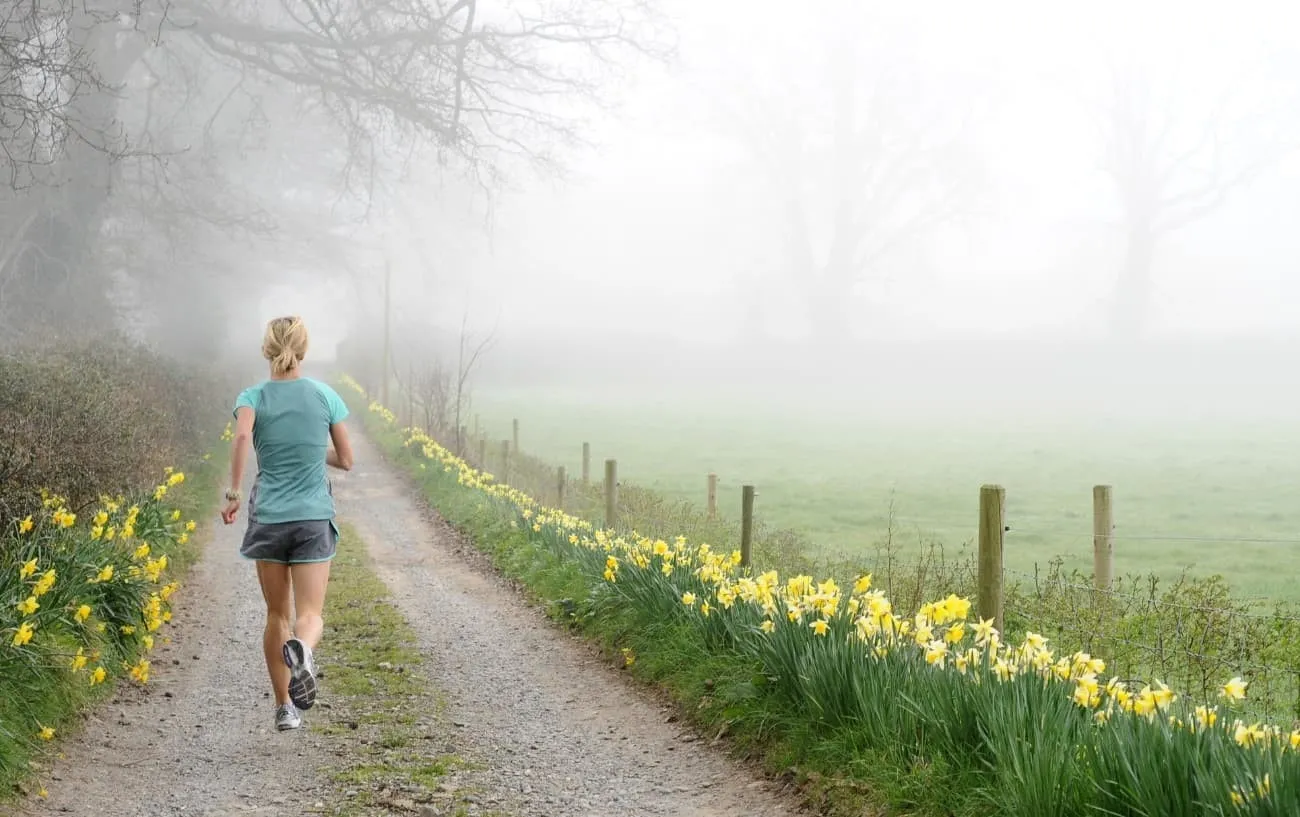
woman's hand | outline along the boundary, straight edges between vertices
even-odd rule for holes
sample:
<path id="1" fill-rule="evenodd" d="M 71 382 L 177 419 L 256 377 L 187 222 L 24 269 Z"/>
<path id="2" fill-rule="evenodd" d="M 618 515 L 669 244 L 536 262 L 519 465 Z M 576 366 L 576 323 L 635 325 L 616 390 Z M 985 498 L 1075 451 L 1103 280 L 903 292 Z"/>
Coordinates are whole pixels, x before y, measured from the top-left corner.
<path id="1" fill-rule="evenodd" d="M 240 499 L 229 499 L 225 507 L 221 512 L 221 518 L 226 525 L 232 524 L 237 517 L 241 504 Z"/>

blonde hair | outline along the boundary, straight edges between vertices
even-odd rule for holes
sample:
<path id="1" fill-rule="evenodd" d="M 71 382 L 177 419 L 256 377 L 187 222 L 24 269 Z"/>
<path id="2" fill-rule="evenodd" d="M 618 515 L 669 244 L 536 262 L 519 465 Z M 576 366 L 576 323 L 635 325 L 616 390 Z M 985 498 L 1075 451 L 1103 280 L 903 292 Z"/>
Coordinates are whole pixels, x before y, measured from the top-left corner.
<path id="1" fill-rule="evenodd" d="M 305 324 L 299 316 L 277 317 L 268 322 L 262 347 L 263 356 L 271 363 L 273 375 L 283 375 L 293 370 L 305 357 L 308 347 L 308 334 Z"/>

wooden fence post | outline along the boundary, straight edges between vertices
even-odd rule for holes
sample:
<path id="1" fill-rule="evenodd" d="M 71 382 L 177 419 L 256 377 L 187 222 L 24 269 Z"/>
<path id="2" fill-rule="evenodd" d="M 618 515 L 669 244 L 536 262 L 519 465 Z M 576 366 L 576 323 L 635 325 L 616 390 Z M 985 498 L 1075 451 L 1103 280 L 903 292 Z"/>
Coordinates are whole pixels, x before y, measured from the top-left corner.
<path id="1" fill-rule="evenodd" d="M 1093 488 L 1094 532 L 1094 583 L 1097 590 L 1104 593 L 1111 589 L 1113 568 L 1114 524 L 1112 486 L 1106 485 L 1098 485 Z"/>
<path id="2" fill-rule="evenodd" d="M 744 485 L 742 489 L 742 517 L 741 540 L 741 557 L 740 566 L 746 568 L 752 564 L 752 537 L 753 531 L 755 488 L 751 485 Z"/>
<path id="3" fill-rule="evenodd" d="M 1000 633 L 1004 625 L 1003 606 L 1003 550 L 1005 526 L 1005 488 L 994 485 L 983 485 L 980 490 L 980 505 L 978 567 L 978 614 L 981 619 L 992 619 Z"/>
<path id="4" fill-rule="evenodd" d="M 708 474 L 707 493 L 707 508 L 708 518 L 712 520 L 717 518 L 717 497 L 718 475 L 712 472 Z"/>
<path id="5" fill-rule="evenodd" d="M 408 394 L 408 427 L 415 427 L 415 403 L 414 366 L 411 362 L 408 366 L 407 392 Z"/>
<path id="6" fill-rule="evenodd" d="M 582 482 L 584 486 L 590 484 L 590 443 L 584 442 L 582 446 Z"/>
<path id="7" fill-rule="evenodd" d="M 485 471 L 487 470 L 487 442 L 486 437 L 480 437 L 478 441 L 478 466 L 480 470 Z"/>
<path id="8" fill-rule="evenodd" d="M 567 483 L 566 467 L 562 465 L 558 467 L 557 476 L 557 510 L 563 511 L 565 504 L 565 498 Z"/>
<path id="9" fill-rule="evenodd" d="M 511 451 L 510 440 L 502 440 L 502 458 L 503 460 L 501 481 L 508 484 L 510 479 Z"/>
<path id="10" fill-rule="evenodd" d="M 617 479 L 617 462 L 613 459 L 607 459 L 605 465 L 605 526 L 607 530 L 614 530 L 617 523 L 618 484 Z"/>
<path id="11" fill-rule="evenodd" d="M 520 438 L 519 419 L 512 419 L 512 429 L 513 449 L 516 454 L 518 454 L 520 450 Z"/>

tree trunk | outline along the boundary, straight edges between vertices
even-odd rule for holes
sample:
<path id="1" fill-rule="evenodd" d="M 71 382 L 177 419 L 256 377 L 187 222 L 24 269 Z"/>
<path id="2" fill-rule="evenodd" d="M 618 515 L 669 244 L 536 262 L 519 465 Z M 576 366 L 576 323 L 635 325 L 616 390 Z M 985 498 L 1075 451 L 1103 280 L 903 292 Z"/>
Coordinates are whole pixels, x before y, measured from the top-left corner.
<path id="1" fill-rule="evenodd" d="M 52 173 L 53 185 L 15 193 L 15 204 L 38 213 L 5 252 L 10 267 L 0 273 L 9 284 L 3 318 L 7 330 L 22 335 L 38 332 L 59 337 L 96 335 L 114 330 L 117 317 L 110 296 L 112 285 L 111 271 L 98 261 L 95 250 L 102 233 L 109 199 L 116 174 L 111 155 L 81 139 L 74 139 Z M 114 27 L 98 24 L 87 12 L 74 22 L 69 33 L 75 47 L 92 55 L 104 82 L 112 88 L 120 84 L 148 47 L 143 35 L 120 39 Z M 67 115 L 86 139 L 112 138 L 118 101 L 113 92 L 88 92 L 74 99 Z"/>
<path id="2" fill-rule="evenodd" d="M 810 324 L 814 339 L 819 345 L 827 347 L 842 347 L 853 342 L 852 334 L 854 310 L 853 280 L 828 269 L 808 277 L 805 282 Z"/>
<path id="3" fill-rule="evenodd" d="M 1144 222 L 1130 226 L 1128 234 L 1125 262 L 1117 283 L 1111 310 L 1111 335 L 1113 340 L 1122 343 L 1140 342 L 1148 323 L 1152 297 L 1152 273 L 1155 244 L 1155 237 L 1149 225 Z"/>

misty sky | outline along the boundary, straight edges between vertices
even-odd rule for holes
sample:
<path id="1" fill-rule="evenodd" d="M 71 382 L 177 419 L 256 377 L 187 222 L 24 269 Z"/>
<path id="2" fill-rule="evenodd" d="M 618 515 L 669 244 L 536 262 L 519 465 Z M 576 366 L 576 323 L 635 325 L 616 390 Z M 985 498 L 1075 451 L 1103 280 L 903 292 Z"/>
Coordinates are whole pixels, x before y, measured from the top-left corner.
<path id="1" fill-rule="evenodd" d="M 399 320 L 435 319 L 456 325 L 467 310 L 471 324 L 522 331 L 616 327 L 693 336 L 729 335 L 739 321 L 738 291 L 758 290 L 769 330 L 799 334 L 804 318 L 790 307 L 794 284 L 780 269 L 771 237 L 773 199 L 749 148 L 711 101 L 763 94 L 798 108 L 806 101 L 797 89 L 817 85 L 826 39 L 840 32 L 858 43 L 863 73 L 888 64 L 923 77 L 939 109 L 977 111 L 965 133 L 984 161 L 985 194 L 972 218 L 895 257 L 870 285 L 876 331 L 893 336 L 1035 331 L 1099 334 L 1105 327 L 1105 302 L 1123 259 L 1114 189 L 1101 169 L 1101 142 L 1084 98 L 1104 79 L 1105 54 L 1142 65 L 1189 140 L 1199 134 L 1209 103 L 1229 77 L 1247 77 L 1233 100 L 1257 130 L 1263 110 L 1273 130 L 1300 141 L 1300 96 L 1279 82 L 1300 75 L 1300 10 L 1288 3 L 1104 2 L 1070 6 L 1026 2 L 890 4 L 836 0 L 796 7 L 770 0 L 679 0 L 671 4 L 680 31 L 681 61 L 669 72 L 646 70 L 626 92 L 622 119 L 601 121 L 591 134 L 600 149 L 572 155 L 572 176 L 562 185 L 532 180 L 497 199 L 488 222 L 483 201 L 438 201 L 432 185 L 411 183 L 377 243 L 388 245 L 401 295 L 395 310 Z M 1164 241 L 1157 250 L 1155 328 L 1162 332 L 1289 331 L 1300 322 L 1300 161 L 1293 156 L 1232 197 L 1229 205 Z M 353 295 L 345 286 L 267 295 L 257 320 L 292 308 L 314 319 L 316 342 L 328 347 Z"/>

